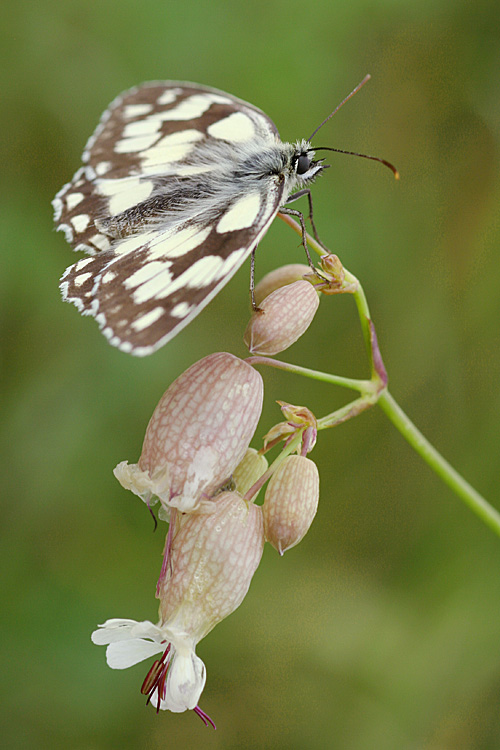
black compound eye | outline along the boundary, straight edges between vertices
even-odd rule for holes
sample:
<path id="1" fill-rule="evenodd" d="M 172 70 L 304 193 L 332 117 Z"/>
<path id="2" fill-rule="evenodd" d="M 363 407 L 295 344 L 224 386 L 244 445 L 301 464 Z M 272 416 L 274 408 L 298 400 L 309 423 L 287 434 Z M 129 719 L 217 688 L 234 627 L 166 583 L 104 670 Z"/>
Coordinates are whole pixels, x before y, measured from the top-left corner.
<path id="1" fill-rule="evenodd" d="M 309 156 L 305 154 L 301 154 L 298 158 L 296 164 L 296 173 L 300 175 L 304 174 L 310 169 L 311 163 Z"/>

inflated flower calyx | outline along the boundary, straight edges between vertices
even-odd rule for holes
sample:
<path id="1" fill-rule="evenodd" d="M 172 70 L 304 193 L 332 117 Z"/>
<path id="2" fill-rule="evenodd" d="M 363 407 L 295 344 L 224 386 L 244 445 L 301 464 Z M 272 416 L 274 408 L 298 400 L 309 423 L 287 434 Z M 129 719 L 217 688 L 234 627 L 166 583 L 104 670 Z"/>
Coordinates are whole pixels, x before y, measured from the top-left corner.
<path id="1" fill-rule="evenodd" d="M 310 283 L 304 280 L 300 280 L 288 285 L 278 288 L 265 298 L 259 305 L 259 309 L 253 313 L 244 335 L 244 341 L 251 353 L 257 355 L 274 355 L 288 348 L 307 330 L 313 319 L 319 304 L 318 294 Z"/>
<path id="2" fill-rule="evenodd" d="M 310 267 L 304 264 L 289 264 L 277 268 L 268 273 L 259 281 L 254 290 L 254 296 L 257 307 L 268 296 L 277 289 L 291 284 L 296 281 L 300 280 L 311 273 Z"/>
<path id="3" fill-rule="evenodd" d="M 211 496 L 230 476 L 245 454 L 260 417 L 263 398 L 263 382 L 259 373 L 247 363 L 229 353 L 218 353 L 207 356 L 194 364 L 174 381 L 160 400 L 148 425 L 139 462 L 131 465 L 123 461 L 115 470 L 115 474 L 124 487 L 130 489 L 149 504 L 160 498 L 164 518 L 168 517 L 169 508 L 177 508 L 184 513 L 194 511 L 203 499 Z"/>
<path id="4" fill-rule="evenodd" d="M 247 502 L 236 492 L 225 492 L 213 499 L 213 512 L 189 514 L 184 520 L 172 543 L 171 572 L 161 585 L 157 595 L 160 600 L 160 620 L 184 632 L 189 633 L 195 642 L 201 640 L 214 626 L 237 608 L 248 590 L 252 577 L 260 562 L 264 544 L 262 507 Z"/>
<path id="5" fill-rule="evenodd" d="M 317 510 L 319 497 L 319 476 L 317 468 L 314 462 L 306 457 L 297 455 L 289 455 L 281 464 L 271 478 L 267 486 L 263 508 L 265 539 L 270 542 L 281 555 L 286 551 L 300 542 L 307 532 L 313 520 Z"/>

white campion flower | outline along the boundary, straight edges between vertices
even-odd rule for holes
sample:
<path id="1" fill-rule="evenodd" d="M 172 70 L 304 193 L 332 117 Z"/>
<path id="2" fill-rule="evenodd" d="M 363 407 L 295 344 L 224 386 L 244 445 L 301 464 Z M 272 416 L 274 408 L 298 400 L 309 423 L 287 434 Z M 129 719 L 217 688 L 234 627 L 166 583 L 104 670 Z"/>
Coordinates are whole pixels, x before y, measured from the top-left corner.
<path id="1" fill-rule="evenodd" d="M 123 486 L 141 497 L 149 506 L 159 499 L 162 506 L 159 516 L 168 521 L 170 508 L 176 508 L 185 514 L 196 510 L 202 500 L 211 496 L 229 477 L 244 456 L 261 414 L 263 397 L 263 383 L 261 375 L 249 364 L 229 353 L 215 353 L 204 358 L 192 365 L 172 383 L 160 400 L 147 427 L 139 464 L 130 465 L 124 460 L 114 470 L 115 475 Z"/>
<path id="2" fill-rule="evenodd" d="M 107 645 L 106 656 L 108 665 L 114 669 L 126 669 L 162 651 L 162 657 L 156 661 L 143 683 L 143 693 L 148 694 L 153 682 L 156 690 L 151 696 L 151 703 L 159 709 L 167 709 L 175 713 L 195 709 L 205 684 L 206 672 L 203 661 L 195 654 L 193 641 L 187 634 L 168 627 L 154 624 L 148 621 L 138 622 L 134 620 L 114 618 L 108 620 L 92 633 L 92 641 L 98 645 Z M 158 705 L 158 695 L 162 696 Z"/>
<path id="3" fill-rule="evenodd" d="M 99 645 L 107 645 L 107 663 L 113 669 L 124 669 L 162 651 L 162 657 L 155 662 L 144 680 L 142 691 L 157 709 L 179 712 L 192 709 L 207 723 L 214 723 L 197 705 L 207 676 L 203 662 L 195 653 L 196 645 L 214 626 L 237 608 L 247 593 L 252 577 L 260 562 L 264 544 L 264 527 L 261 507 L 246 502 L 237 491 L 225 491 L 203 505 L 203 511 L 185 515 L 172 541 L 166 573 L 159 586 L 158 596 L 160 603 L 158 625 L 126 619 L 110 619 L 92 634 L 92 641 Z"/>

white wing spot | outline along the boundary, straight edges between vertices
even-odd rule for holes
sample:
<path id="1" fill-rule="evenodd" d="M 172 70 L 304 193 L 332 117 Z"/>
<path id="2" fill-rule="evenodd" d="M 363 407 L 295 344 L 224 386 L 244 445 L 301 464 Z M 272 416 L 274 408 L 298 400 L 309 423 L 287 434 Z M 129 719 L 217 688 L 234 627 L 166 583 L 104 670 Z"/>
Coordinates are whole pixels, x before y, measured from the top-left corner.
<path id="1" fill-rule="evenodd" d="M 161 119 L 166 121 L 169 120 L 178 121 L 195 119 L 200 117 L 209 109 L 214 100 L 204 95 L 193 95 L 182 101 L 174 108 L 161 113 Z"/>
<path id="2" fill-rule="evenodd" d="M 102 283 L 106 284 L 111 282 L 115 279 L 117 275 L 115 272 L 111 271 L 107 271 L 102 277 Z"/>
<path id="3" fill-rule="evenodd" d="M 141 136 L 157 133 L 161 127 L 161 121 L 156 117 L 153 116 L 145 119 L 127 123 L 123 131 L 123 137 L 126 138 Z"/>
<path id="4" fill-rule="evenodd" d="M 254 192 L 236 201 L 221 218 L 218 223 L 216 228 L 217 232 L 222 233 L 240 230 L 252 226 L 259 214 L 261 202 L 260 195 Z"/>
<path id="5" fill-rule="evenodd" d="M 154 132 L 156 133 L 126 138 L 117 141 L 114 148 L 115 152 L 120 154 L 135 153 L 145 150 L 153 146 L 159 136 L 158 132 Z"/>
<path id="6" fill-rule="evenodd" d="M 166 264 L 161 264 L 164 269 L 160 271 L 152 278 L 138 286 L 133 293 L 133 299 L 136 304 L 141 304 L 148 301 L 153 298 L 160 296 L 164 296 L 166 291 L 170 292 L 169 288 L 172 281 L 172 276 Z"/>
<path id="7" fill-rule="evenodd" d="M 136 271 L 124 281 L 124 286 L 127 288 L 134 288 L 152 279 L 160 273 L 168 269 L 172 264 L 168 261 L 153 261 L 147 263 Z"/>
<path id="8" fill-rule="evenodd" d="M 54 209 L 54 222 L 58 222 L 60 218 L 62 213 L 63 205 L 62 200 L 57 196 L 52 200 L 52 205 Z"/>
<path id="9" fill-rule="evenodd" d="M 110 247 L 110 243 L 107 237 L 102 234 L 95 234 L 90 238 L 89 242 L 93 244 L 96 248 L 102 251 L 108 250 Z"/>
<path id="10" fill-rule="evenodd" d="M 138 250 L 148 244 L 149 241 L 157 237 L 158 235 L 157 231 L 153 231 L 142 233 L 138 235 L 134 235 L 116 244 L 113 249 L 116 255 L 121 255 Z"/>
<path id="11" fill-rule="evenodd" d="M 180 144 L 190 143 L 194 143 L 204 138 L 204 135 L 201 131 L 194 128 L 183 130 L 181 130 L 165 136 L 158 142 L 157 147 L 176 146 Z"/>
<path id="12" fill-rule="evenodd" d="M 209 255 L 199 259 L 183 273 L 173 281 L 168 290 L 169 295 L 181 288 L 201 288 L 210 284 L 217 276 L 224 261 L 218 256 Z"/>
<path id="13" fill-rule="evenodd" d="M 77 232 L 81 233 L 86 229 L 90 222 L 90 216 L 86 214 L 82 214 L 73 217 L 69 220 Z"/>
<path id="14" fill-rule="evenodd" d="M 238 142 L 252 139 L 255 135 L 255 129 L 254 124 L 250 118 L 245 114 L 241 112 L 236 112 L 214 123 L 207 128 L 207 133 L 214 138 L 221 139 L 233 142 Z"/>
<path id="15" fill-rule="evenodd" d="M 240 265 L 242 256 L 248 252 L 248 247 L 243 247 L 239 249 L 232 252 L 226 259 L 222 265 L 218 273 L 216 279 L 221 278 L 227 275 L 232 275 L 234 270 Z"/>
<path id="16" fill-rule="evenodd" d="M 69 225 L 65 224 L 60 224 L 57 229 L 63 232 L 65 236 L 65 238 L 68 243 L 72 243 L 74 235 L 73 230 Z"/>
<path id="17" fill-rule="evenodd" d="M 80 286 L 84 284 L 88 279 L 92 277 L 92 273 L 88 272 L 80 275 L 74 278 L 74 282 L 75 286 Z"/>
<path id="18" fill-rule="evenodd" d="M 181 88 L 175 88 L 173 89 L 167 89 L 158 97 L 157 102 L 158 105 L 165 106 L 172 103 L 176 100 L 178 96 L 181 92 Z"/>
<path id="19" fill-rule="evenodd" d="M 165 311 L 163 307 L 159 306 L 144 314 L 131 323 L 131 327 L 137 331 L 141 331 L 150 326 L 160 318 Z"/>
<path id="20" fill-rule="evenodd" d="M 188 227 L 179 231 L 174 231 L 168 236 L 153 246 L 148 255 L 148 259 L 152 259 L 166 257 L 170 258 L 181 257 L 203 243 L 211 232 L 210 226 L 201 229 L 196 227 Z"/>
<path id="21" fill-rule="evenodd" d="M 93 262 L 93 258 L 91 257 L 89 258 L 84 258 L 80 260 L 75 264 L 70 268 L 72 268 L 76 271 L 81 271 L 84 267 Z"/>
<path id="22" fill-rule="evenodd" d="M 151 167 L 170 162 L 174 162 L 184 158 L 192 151 L 194 144 L 204 138 L 204 134 L 198 130 L 194 129 L 189 129 L 164 136 L 153 148 L 144 151 L 141 155 L 143 172 Z"/>
<path id="23" fill-rule="evenodd" d="M 109 161 L 104 161 L 99 163 L 98 163 L 95 168 L 96 175 L 101 176 L 108 172 L 111 167 L 111 162 Z"/>
<path id="24" fill-rule="evenodd" d="M 185 301 L 179 303 L 170 311 L 170 315 L 174 317 L 180 318 L 184 318 L 188 315 L 191 310 L 193 306 L 189 304 Z"/>
<path id="25" fill-rule="evenodd" d="M 158 165 L 179 161 L 187 156 L 193 149 L 193 144 L 180 144 L 173 146 L 161 147 L 161 141 L 158 145 L 145 151 L 140 155 L 142 160 L 141 167 L 143 169 L 155 166 L 157 169 Z"/>
<path id="26" fill-rule="evenodd" d="M 118 179 L 100 180 L 96 185 L 97 191 L 102 195 L 110 197 L 108 209 L 112 216 L 116 215 L 129 208 L 147 199 L 153 191 L 154 185 L 152 181 L 148 180 L 143 180 L 139 177 L 127 177 L 129 178 Z"/>
<path id="27" fill-rule="evenodd" d="M 77 192 L 67 194 L 66 200 L 67 210 L 71 210 L 79 204 L 84 198 L 84 194 Z"/>
<path id="28" fill-rule="evenodd" d="M 128 119 L 148 114 L 153 110 L 153 105 L 149 104 L 131 104 L 125 106 L 123 112 L 123 116 Z"/>
<path id="29" fill-rule="evenodd" d="M 227 104 L 231 104 L 233 103 L 231 99 L 229 97 L 213 93 L 209 93 L 205 95 L 214 103 Z"/>

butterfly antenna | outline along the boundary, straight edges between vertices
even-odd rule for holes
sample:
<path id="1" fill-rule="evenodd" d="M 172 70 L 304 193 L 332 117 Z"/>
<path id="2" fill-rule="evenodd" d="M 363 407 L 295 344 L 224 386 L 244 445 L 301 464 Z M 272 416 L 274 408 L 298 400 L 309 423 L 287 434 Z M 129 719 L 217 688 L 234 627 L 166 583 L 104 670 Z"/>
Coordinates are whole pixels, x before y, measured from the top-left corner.
<path id="1" fill-rule="evenodd" d="M 345 97 L 343 101 L 336 107 L 314 131 L 311 136 L 307 139 L 310 143 L 317 132 L 335 115 L 342 106 L 364 86 L 371 78 L 370 74 L 367 74 L 359 84 L 353 89 L 349 95 Z"/>
<path id="2" fill-rule="evenodd" d="M 393 172 L 395 179 L 399 180 L 400 176 L 398 171 L 394 165 L 388 161 L 384 159 L 377 157 L 361 153 L 344 150 L 330 147 L 314 147 L 314 151 L 323 150 L 327 150 L 339 153 L 356 156 L 376 161 L 381 163 L 387 167 Z"/>

